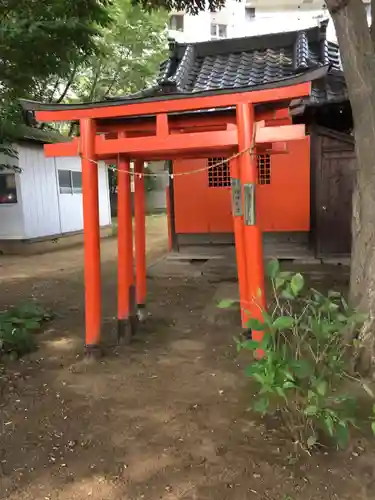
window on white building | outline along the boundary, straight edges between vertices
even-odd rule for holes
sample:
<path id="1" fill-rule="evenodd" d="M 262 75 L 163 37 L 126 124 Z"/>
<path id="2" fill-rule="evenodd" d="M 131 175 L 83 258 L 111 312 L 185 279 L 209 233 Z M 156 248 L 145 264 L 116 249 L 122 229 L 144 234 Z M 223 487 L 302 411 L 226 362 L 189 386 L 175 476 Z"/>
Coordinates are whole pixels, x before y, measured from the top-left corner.
<path id="1" fill-rule="evenodd" d="M 59 188 L 61 194 L 65 194 L 82 193 L 82 172 L 78 171 L 62 170 L 58 170 Z"/>
<path id="2" fill-rule="evenodd" d="M 73 171 L 71 172 L 72 180 L 72 189 L 73 193 L 82 193 L 82 172 L 80 171 Z"/>
<path id="3" fill-rule="evenodd" d="M 17 203 L 17 199 L 16 180 L 14 173 L 0 173 L 0 204 L 12 204 Z"/>
<path id="4" fill-rule="evenodd" d="M 171 15 L 169 21 L 169 27 L 171 30 L 180 31 L 184 31 L 184 18 L 183 14 L 174 14 L 176 15 Z"/>
<path id="5" fill-rule="evenodd" d="M 254 19 L 256 14 L 256 9 L 253 7 L 245 7 L 245 17 L 246 21 L 250 21 Z"/>
<path id="6" fill-rule="evenodd" d="M 223 24 L 221 24 L 211 23 L 211 38 L 214 39 L 218 39 L 227 38 L 227 25 Z"/>

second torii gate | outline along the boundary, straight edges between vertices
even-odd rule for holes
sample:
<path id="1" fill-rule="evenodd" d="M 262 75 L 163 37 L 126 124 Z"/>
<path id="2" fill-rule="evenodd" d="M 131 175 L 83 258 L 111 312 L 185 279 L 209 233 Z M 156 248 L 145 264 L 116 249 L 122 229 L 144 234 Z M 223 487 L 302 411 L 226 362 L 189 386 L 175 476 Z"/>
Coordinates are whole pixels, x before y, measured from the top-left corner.
<path id="1" fill-rule="evenodd" d="M 80 121 L 80 136 L 67 143 L 45 145 L 45 155 L 52 157 L 81 155 L 84 226 L 85 307 L 85 344 L 88 355 L 100 351 L 102 317 L 101 306 L 100 245 L 97 160 L 116 161 L 118 170 L 118 325 L 119 337 L 130 339 L 132 332 L 132 290 L 135 286 L 138 309 L 144 308 L 146 299 L 146 283 L 144 189 L 143 165 L 144 161 L 212 156 L 229 157 L 232 184 L 234 228 L 241 309 L 241 322 L 245 329 L 249 317 L 261 318 L 262 311 L 266 306 L 264 290 L 264 275 L 261 231 L 256 218 L 256 192 L 257 174 L 255 154 L 262 151 L 281 152 L 286 141 L 305 138 L 305 125 L 267 126 L 267 119 L 271 118 L 275 108 L 287 108 L 291 100 L 311 95 L 311 81 L 325 76 L 328 68 L 322 68 L 258 87 L 184 94 L 159 95 L 149 98 L 123 99 L 87 104 L 50 104 L 22 101 L 23 107 L 36 112 L 36 118 L 43 122 L 66 121 Z M 133 268 L 133 241 L 130 180 L 130 160 L 135 161 L 135 278 Z M 253 332 L 253 339 L 261 340 L 261 332 Z M 230 115 L 221 109 L 231 107 L 235 111 Z M 216 113 L 203 113 L 214 108 Z"/>

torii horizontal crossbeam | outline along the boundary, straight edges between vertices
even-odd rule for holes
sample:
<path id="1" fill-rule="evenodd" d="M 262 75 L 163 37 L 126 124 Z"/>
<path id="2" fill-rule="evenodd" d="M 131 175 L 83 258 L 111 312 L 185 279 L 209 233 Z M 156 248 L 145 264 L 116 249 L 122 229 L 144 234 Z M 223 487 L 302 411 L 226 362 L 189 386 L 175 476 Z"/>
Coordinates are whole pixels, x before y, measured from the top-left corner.
<path id="1" fill-rule="evenodd" d="M 164 158 L 180 156 L 187 152 L 190 155 L 199 155 L 199 153 L 206 153 L 219 150 L 223 152 L 232 150 L 238 146 L 237 130 L 235 128 L 223 131 L 180 134 L 172 134 L 165 137 L 153 136 L 133 138 L 128 138 L 106 139 L 102 136 L 97 136 L 95 143 L 95 157 L 102 159 L 114 158 L 117 154 L 124 154 L 132 158 Z M 80 152 L 79 141 L 76 139 L 69 143 L 62 143 L 45 145 L 45 154 L 50 157 L 65 156 L 77 156 Z"/>

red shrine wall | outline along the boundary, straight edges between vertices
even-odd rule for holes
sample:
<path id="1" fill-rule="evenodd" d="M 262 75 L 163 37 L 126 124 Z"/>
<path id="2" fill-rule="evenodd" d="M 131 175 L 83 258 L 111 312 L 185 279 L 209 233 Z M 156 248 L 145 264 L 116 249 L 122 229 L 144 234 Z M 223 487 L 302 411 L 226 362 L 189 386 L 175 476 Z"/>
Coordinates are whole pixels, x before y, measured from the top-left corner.
<path id="1" fill-rule="evenodd" d="M 257 158 L 258 172 L 258 182 L 256 198 L 257 208 L 257 218 L 263 231 L 271 232 L 280 231 L 309 231 L 310 227 L 310 140 L 308 136 L 303 140 L 287 142 L 288 153 L 270 155 L 262 155 Z M 233 232 L 233 221 L 231 207 L 231 199 L 230 176 L 228 163 L 195 174 L 176 176 L 174 182 L 175 229 L 177 234 L 218 233 L 228 233 Z M 173 170 L 176 174 L 193 170 L 203 169 L 218 162 L 221 158 L 203 158 L 192 160 L 185 159 L 174 160 Z"/>

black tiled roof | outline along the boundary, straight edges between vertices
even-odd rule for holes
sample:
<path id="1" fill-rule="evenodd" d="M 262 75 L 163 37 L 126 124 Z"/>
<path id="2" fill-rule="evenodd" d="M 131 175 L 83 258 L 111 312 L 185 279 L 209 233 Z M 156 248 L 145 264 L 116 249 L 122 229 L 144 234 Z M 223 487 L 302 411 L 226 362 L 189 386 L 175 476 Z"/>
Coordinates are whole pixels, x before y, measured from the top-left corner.
<path id="1" fill-rule="evenodd" d="M 220 93 L 244 92 L 266 88 L 276 88 L 308 81 L 312 81 L 312 91 L 309 97 L 298 101 L 298 105 L 314 106 L 329 103 L 340 103 L 348 100 L 347 92 L 343 74 L 338 46 L 326 40 L 327 21 L 318 26 L 300 31 L 187 44 L 171 42 L 169 59 L 162 64 L 155 85 L 147 89 L 128 96 L 108 98 L 104 101 L 91 103 L 59 104 L 50 104 L 21 100 L 22 108 L 32 111 L 38 110 L 81 109 L 86 108 L 116 106 L 138 102 L 150 102 L 158 100 L 181 99 L 192 96 L 209 95 Z"/>
<path id="2" fill-rule="evenodd" d="M 211 90 L 244 88 L 279 81 L 285 78 L 292 77 L 305 71 L 329 65 L 330 71 L 325 79 L 313 83 L 312 95 L 309 99 L 309 104 L 320 104 L 328 102 L 341 102 L 347 100 L 347 95 L 338 46 L 326 39 L 327 21 L 318 26 L 301 31 L 205 42 L 190 44 L 171 43 L 171 55 L 168 61 L 162 64 L 158 80 L 159 87 L 170 87 L 174 92 L 193 93 Z"/>
<path id="3" fill-rule="evenodd" d="M 219 88 L 208 90 L 193 92 L 188 92 L 178 91 L 176 85 L 170 82 L 161 82 L 153 87 L 141 92 L 127 96 L 108 99 L 104 101 L 73 103 L 45 103 L 20 99 L 20 103 L 24 111 L 29 112 L 44 110 L 54 111 L 61 110 L 79 110 L 92 108 L 113 107 L 129 104 L 134 104 L 176 100 L 216 95 L 230 95 L 234 93 L 234 88 Z M 287 87 L 307 82 L 319 81 L 326 77 L 329 66 L 322 66 L 294 74 L 292 76 L 255 85 L 235 88 L 236 93 L 246 92 Z M 188 113 L 202 112 L 200 111 L 189 111 Z M 176 114 L 181 114 L 177 110 Z M 211 110 L 203 110 L 207 112 Z"/>

